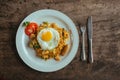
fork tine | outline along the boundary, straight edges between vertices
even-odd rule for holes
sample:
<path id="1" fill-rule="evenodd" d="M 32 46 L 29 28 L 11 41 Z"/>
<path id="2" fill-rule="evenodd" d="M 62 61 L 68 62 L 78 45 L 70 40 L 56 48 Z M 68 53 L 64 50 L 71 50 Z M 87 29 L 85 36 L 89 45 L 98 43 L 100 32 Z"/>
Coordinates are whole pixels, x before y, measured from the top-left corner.
<path id="1" fill-rule="evenodd" d="M 82 32 L 85 32 L 86 28 L 87 27 L 82 26 L 81 29 Z"/>

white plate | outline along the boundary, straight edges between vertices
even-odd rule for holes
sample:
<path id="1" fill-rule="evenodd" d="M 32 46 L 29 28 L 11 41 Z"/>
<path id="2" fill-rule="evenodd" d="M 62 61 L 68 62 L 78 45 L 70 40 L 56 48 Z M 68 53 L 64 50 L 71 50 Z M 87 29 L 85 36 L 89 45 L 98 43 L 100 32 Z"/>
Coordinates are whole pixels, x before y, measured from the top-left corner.
<path id="1" fill-rule="evenodd" d="M 24 62 L 30 67 L 36 70 L 44 72 L 51 72 L 59 70 L 63 68 L 71 62 L 75 56 L 77 52 L 79 43 L 79 39 L 78 32 L 75 26 L 75 25 L 69 17 L 64 14 L 60 12 L 55 10 L 45 9 L 43 10 L 39 10 L 35 12 L 32 13 L 25 18 L 21 23 L 18 29 L 16 37 L 16 45 L 19 55 Z M 61 57 L 61 61 L 56 61 L 53 59 L 52 59 L 45 61 L 37 57 L 36 57 L 35 53 L 36 55 L 35 51 L 28 46 L 29 39 L 28 36 L 25 35 L 24 31 L 25 27 L 22 26 L 25 21 L 30 21 L 37 22 L 39 24 L 43 22 L 44 21 L 52 22 L 56 23 L 60 26 L 66 29 L 71 33 L 70 36 L 71 40 L 70 38 L 70 47 L 69 54 L 68 52 L 65 56 Z"/>

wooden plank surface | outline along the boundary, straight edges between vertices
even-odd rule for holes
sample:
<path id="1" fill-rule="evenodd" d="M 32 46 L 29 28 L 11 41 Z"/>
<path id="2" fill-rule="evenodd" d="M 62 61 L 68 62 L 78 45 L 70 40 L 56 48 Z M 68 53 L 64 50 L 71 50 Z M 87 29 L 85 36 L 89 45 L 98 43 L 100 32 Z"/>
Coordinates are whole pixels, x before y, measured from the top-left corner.
<path id="1" fill-rule="evenodd" d="M 0 80 L 24 80 L 22 79 L 29 80 L 120 80 L 120 0 L 0 0 Z M 95 60 L 93 64 L 89 64 L 86 62 L 81 62 L 79 56 L 80 58 L 80 51 L 81 47 L 80 45 L 77 54 L 74 59 L 69 65 L 62 69 L 56 72 L 48 73 L 44 73 L 36 71 L 30 68 L 25 64 L 23 62 L 18 55 L 16 48 L 15 42 L 15 38 L 18 27 L 21 21 L 29 14 L 35 11 L 41 9 L 53 9 L 58 10 L 64 13 L 70 17 L 74 22 L 76 25 L 77 29 L 79 29 L 78 25 L 85 25 L 87 17 L 91 15 L 93 16 L 93 46 L 94 60 Z M 86 51 L 88 50 L 87 47 L 87 34 L 86 37 Z M 81 39 L 81 34 L 80 36 L 80 41 Z M 81 45 L 81 41 L 80 44 Z"/>

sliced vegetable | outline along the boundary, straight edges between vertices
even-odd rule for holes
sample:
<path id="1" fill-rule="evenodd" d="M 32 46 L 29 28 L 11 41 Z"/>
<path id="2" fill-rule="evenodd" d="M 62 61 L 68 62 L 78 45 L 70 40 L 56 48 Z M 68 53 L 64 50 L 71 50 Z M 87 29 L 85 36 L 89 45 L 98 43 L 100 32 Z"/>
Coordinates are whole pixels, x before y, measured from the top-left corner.
<path id="1" fill-rule="evenodd" d="M 30 36 L 32 34 L 35 32 L 33 28 L 28 26 L 25 28 L 25 31 L 26 35 Z"/>
<path id="2" fill-rule="evenodd" d="M 34 34 L 38 27 L 38 24 L 34 22 L 24 22 L 23 25 L 26 26 L 25 31 L 26 35 L 31 36 L 29 35 Z"/>
<path id="3" fill-rule="evenodd" d="M 38 24 L 34 22 L 32 22 L 26 27 L 31 27 L 35 30 L 37 30 L 38 26 Z"/>

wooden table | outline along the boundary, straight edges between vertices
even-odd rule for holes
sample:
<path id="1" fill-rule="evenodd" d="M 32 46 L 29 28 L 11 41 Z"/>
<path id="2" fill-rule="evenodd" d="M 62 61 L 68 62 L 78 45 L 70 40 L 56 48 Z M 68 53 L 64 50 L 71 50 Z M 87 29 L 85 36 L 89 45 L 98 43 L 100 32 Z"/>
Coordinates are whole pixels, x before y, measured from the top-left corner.
<path id="1" fill-rule="evenodd" d="M 0 0 L 0 80 L 51 80 L 120 80 L 120 0 Z M 48 73 L 44 73 L 36 71 L 30 68 L 25 64 L 23 62 L 18 55 L 18 53 L 16 49 L 15 39 L 17 30 L 20 23 L 27 15 L 35 11 L 42 9 L 53 9 L 58 10 L 64 13 L 70 17 L 74 22 L 77 25 L 84 25 L 86 24 L 86 20 L 89 15 L 93 16 L 93 31 L 94 29 L 93 38 L 93 44 L 94 62 L 93 64 L 89 64 L 85 62 L 80 61 L 80 51 L 81 47 L 79 45 L 79 49 L 74 59 L 69 65 L 62 69 L 56 72 Z M 87 43 L 87 34 L 86 37 L 86 51 L 88 50 Z M 80 41 L 81 39 L 81 34 L 80 36 Z"/>

